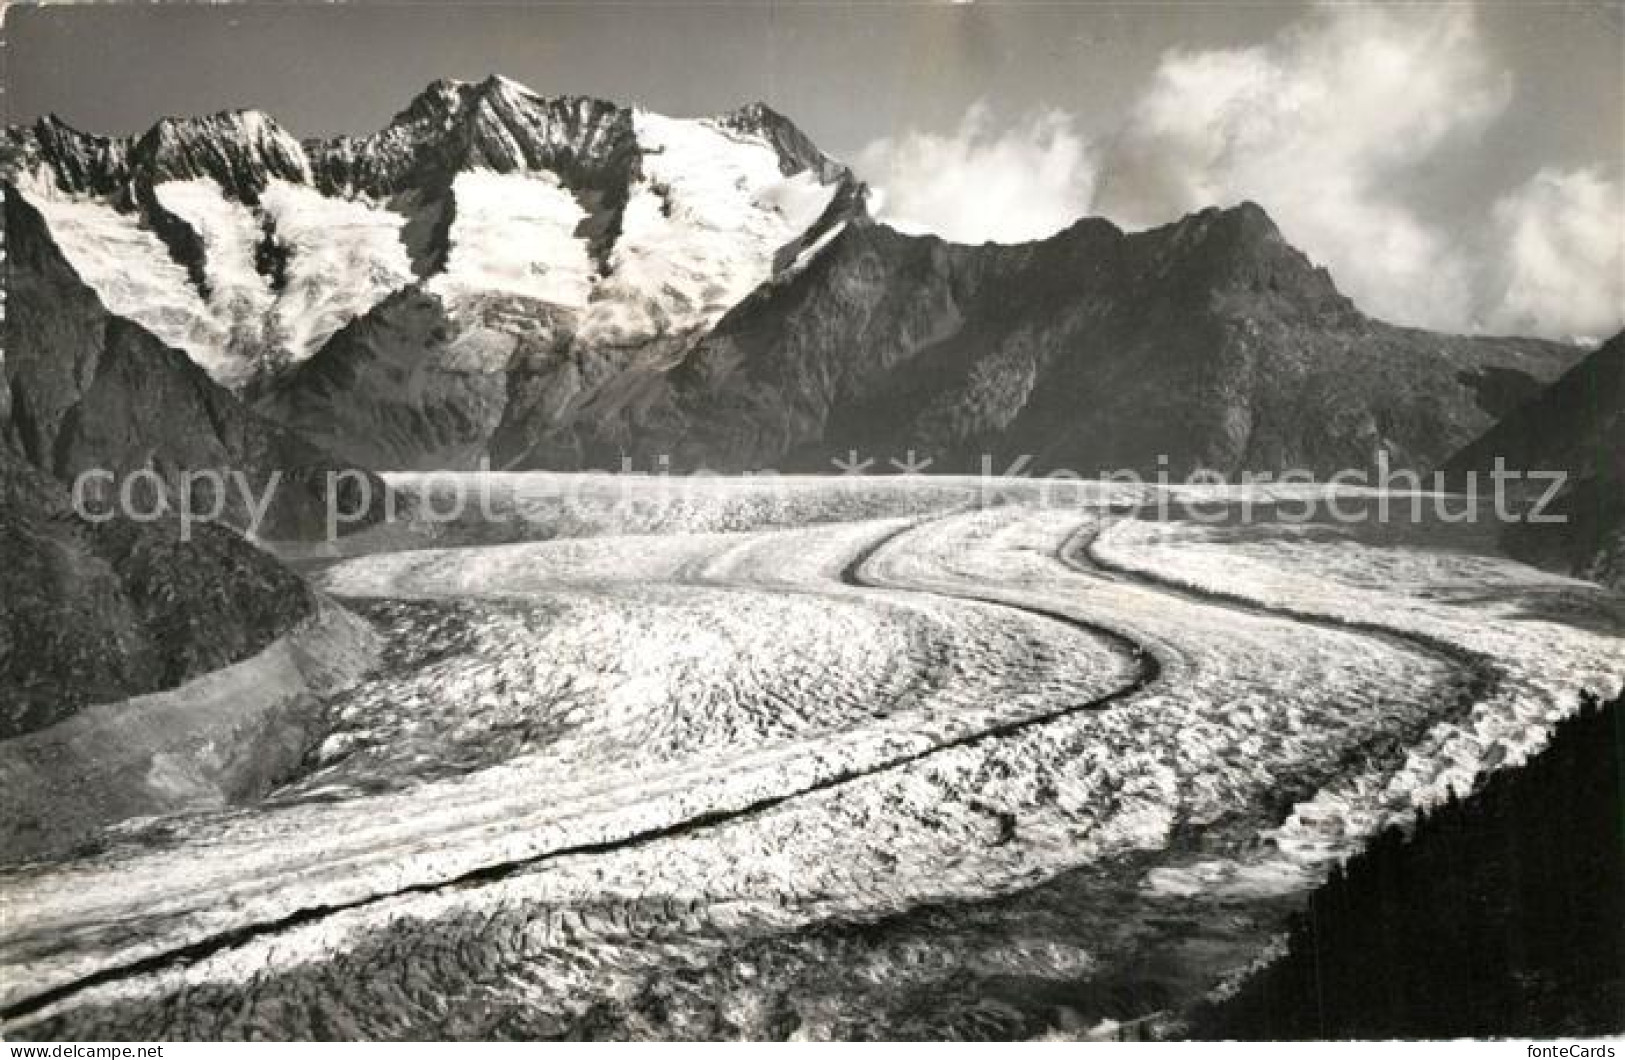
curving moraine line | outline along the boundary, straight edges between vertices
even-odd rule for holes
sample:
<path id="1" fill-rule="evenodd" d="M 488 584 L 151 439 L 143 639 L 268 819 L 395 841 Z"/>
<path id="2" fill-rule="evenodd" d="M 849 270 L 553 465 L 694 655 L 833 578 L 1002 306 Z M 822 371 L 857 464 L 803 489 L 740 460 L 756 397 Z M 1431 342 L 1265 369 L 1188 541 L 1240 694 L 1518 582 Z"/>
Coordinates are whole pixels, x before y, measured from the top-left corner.
<path id="1" fill-rule="evenodd" d="M 1063 565 L 1083 574 L 1131 583 L 1157 592 L 1203 605 L 1257 617 L 1282 619 L 1335 632 L 1360 634 L 1409 650 L 1432 656 L 1469 676 L 1452 712 L 1468 709 L 1494 695 L 1500 688 L 1505 673 L 1492 657 L 1431 635 L 1361 619 L 1342 618 L 1279 605 L 1267 605 L 1237 594 L 1196 587 L 1162 576 L 1116 564 L 1099 553 L 1097 541 L 1112 523 L 1102 521 L 1086 524 L 1073 533 L 1057 550 L 1057 557 Z"/>
<path id="2" fill-rule="evenodd" d="M 843 770 L 797 789 L 764 797 L 739 807 L 700 814 L 672 824 L 644 829 L 611 839 L 556 848 L 539 854 L 490 864 L 444 880 L 422 882 L 347 902 L 309 906 L 279 918 L 222 931 L 165 951 L 105 968 L 19 1000 L 0 1010 L 0 1024 L 25 1019 L 91 988 L 124 982 L 177 965 L 205 959 L 244 944 L 341 913 L 375 906 L 403 897 L 479 887 L 517 876 L 545 863 L 566 857 L 603 854 L 663 839 L 687 836 L 709 828 L 758 816 L 795 799 L 915 764 L 938 754 L 1001 740 L 1075 714 L 1106 710 L 1146 689 L 1160 678 L 1163 668 L 1153 653 L 1123 633 L 1044 607 L 1016 604 L 970 592 L 956 593 L 879 584 L 865 580 L 863 569 L 883 549 L 926 524 L 951 517 L 952 513 L 898 527 L 862 548 L 839 572 L 839 582 L 849 587 L 887 593 L 905 593 L 998 606 L 1057 622 L 1113 645 L 1134 662 L 1134 676 L 1126 684 L 1101 696 L 992 726 L 868 767 Z"/>

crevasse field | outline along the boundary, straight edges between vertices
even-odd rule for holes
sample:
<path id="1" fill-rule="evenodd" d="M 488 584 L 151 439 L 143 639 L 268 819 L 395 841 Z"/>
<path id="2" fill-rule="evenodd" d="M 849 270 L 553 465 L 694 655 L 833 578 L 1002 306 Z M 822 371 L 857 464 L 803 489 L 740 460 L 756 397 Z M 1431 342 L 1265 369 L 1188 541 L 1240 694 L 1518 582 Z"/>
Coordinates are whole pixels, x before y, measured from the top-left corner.
<path id="1" fill-rule="evenodd" d="M 332 601 L 308 627 L 262 655 L 175 691 L 108 706 L 0 749 L 0 775 L 20 803 L 7 834 L 0 975 L 8 1037 L 122 1039 L 152 1037 L 979 1037 L 1108 1035 L 1129 1019 L 1177 1023 L 1181 1009 L 1256 963 L 1306 890 L 1375 829 L 1527 757 L 1585 689 L 1611 695 L 1625 679 L 1625 597 L 1497 557 L 1494 521 L 1409 520 L 1412 497 L 1314 489 L 1184 489 L 938 478 L 678 479 L 526 475 L 391 477 L 409 516 L 326 549 L 285 549 Z M 299 768 L 259 788 L 242 781 L 253 748 L 302 740 Z M 486 509 L 435 522 L 454 488 L 488 490 Z M 100 794 L 45 783 L 79 765 Z M 1328 500 L 1363 517 L 1334 521 Z"/>

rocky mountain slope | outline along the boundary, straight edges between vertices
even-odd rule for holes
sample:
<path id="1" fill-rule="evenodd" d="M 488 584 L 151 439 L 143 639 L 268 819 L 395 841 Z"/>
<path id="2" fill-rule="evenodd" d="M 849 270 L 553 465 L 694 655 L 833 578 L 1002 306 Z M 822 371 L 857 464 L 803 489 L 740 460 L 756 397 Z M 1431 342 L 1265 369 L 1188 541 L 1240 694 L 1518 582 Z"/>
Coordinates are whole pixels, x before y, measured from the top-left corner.
<path id="1" fill-rule="evenodd" d="M 1519 557 L 1617 585 L 1625 585 L 1625 332 L 1607 341 L 1546 389 L 1527 401 L 1450 459 L 1446 471 L 1459 478 L 1476 471 L 1482 483 L 1499 456 L 1512 471 L 1564 471 L 1569 482 L 1550 510 L 1567 518 L 1566 524 L 1521 524 L 1511 529 L 1505 543 Z"/>
<path id="2" fill-rule="evenodd" d="M 7 401 L 1 418 L 19 453 L 64 484 L 85 472 L 105 472 L 114 477 L 94 484 L 107 489 L 129 480 L 130 512 L 148 513 L 166 500 L 172 510 L 183 503 L 270 538 L 308 536 L 324 532 L 330 491 L 337 511 L 361 511 L 370 496 L 372 518 L 381 515 L 386 491 L 380 480 L 341 464 L 290 431 L 251 412 L 192 361 L 126 317 L 109 312 L 61 253 L 43 216 L 22 198 L 8 195 L 5 207 L 8 246 L 6 340 Z M 226 475 L 222 481 L 188 483 L 188 473 L 206 471 Z M 112 503 L 109 491 L 96 500 Z"/>
<path id="3" fill-rule="evenodd" d="M 1302 469 L 1320 474 L 1371 466 L 1382 448 L 1396 466 L 1431 468 L 1507 409 L 1508 395 L 1525 393 L 1573 360 L 1570 348 L 1540 341 L 1456 338 L 1389 326 L 1362 316 L 1252 203 L 1205 211 L 1163 228 L 1128 235 L 1102 220 L 1086 220 L 1042 242 L 1013 246 L 959 246 L 853 219 L 799 275 L 758 290 L 672 368 L 622 374 L 558 413 L 541 400 L 556 391 L 522 371 L 514 373 L 513 401 L 493 444 L 496 460 L 555 466 L 673 453 L 676 465 L 736 468 L 769 465 L 828 470 L 830 457 L 850 450 L 899 459 L 909 450 L 934 461 L 931 470 L 977 470 L 984 453 L 1002 470 L 1024 455 L 1035 457 L 1028 470 L 1066 468 L 1085 475 L 1126 468 L 1154 474 L 1162 454 L 1176 476 L 1200 465 L 1226 473 Z"/>
<path id="4" fill-rule="evenodd" d="M 497 76 L 478 84 L 436 81 L 375 136 L 299 142 L 263 113 L 242 111 L 194 119 L 164 119 L 139 138 L 107 139 L 79 133 L 52 117 L 6 134 L 15 189 L 42 213 L 68 261 L 110 306 L 192 356 L 225 386 L 245 388 L 313 355 L 338 329 L 404 286 L 419 282 L 447 303 L 459 326 L 449 368 L 494 370 L 513 357 L 542 357 L 579 335 L 594 347 L 643 344 L 704 328 L 773 272 L 776 254 L 811 233 L 852 178 L 780 117 L 759 104 L 716 119 L 686 122 L 587 98 L 545 99 Z"/>
<path id="5" fill-rule="evenodd" d="M 866 216 L 863 185 L 782 117 L 758 104 L 715 119 L 679 120 L 584 98 L 544 99 L 505 79 L 435 83 L 374 136 L 300 142 L 256 111 L 161 122 L 139 139 L 102 140 L 49 120 L 7 133 L 14 181 L 77 274 L 116 312 L 146 326 L 273 417 L 348 460 L 383 468 L 499 466 L 569 469 L 669 462 L 670 467 L 830 469 L 829 459 L 855 449 L 886 461 L 912 452 L 933 471 L 979 469 L 984 453 L 1001 469 L 1029 455 L 1028 470 L 1139 470 L 1263 472 L 1367 469 L 1385 449 L 1394 465 L 1430 470 L 1574 361 L 1578 350 L 1540 341 L 1456 338 L 1389 326 L 1366 318 L 1250 203 L 1132 235 L 1094 219 L 1032 244 L 965 246 L 898 234 Z"/>
<path id="6" fill-rule="evenodd" d="M 1365 851 L 1334 871 L 1293 924 L 1287 951 L 1224 998 L 1204 1006 L 1192 1028 L 1194 1037 L 1211 1040 L 1416 1039 L 1605 1036 L 1625 1030 L 1625 856 L 1618 839 L 1622 831 L 1625 699 L 1599 704 L 1593 698 L 1555 727 L 1548 747 L 1520 769 L 1496 774 L 1465 800 L 1446 803 L 1408 828 L 1389 827 Z"/>
<path id="7" fill-rule="evenodd" d="M 65 489 L 22 459 L 9 445 L 0 444 L 0 621 L 0 740 L 42 728 L 87 705 L 162 689 L 254 654 L 307 616 L 315 606 L 312 592 L 298 577 L 224 527 L 197 526 L 184 543 L 172 519 L 145 525 L 121 518 L 94 523 L 75 515 Z"/>

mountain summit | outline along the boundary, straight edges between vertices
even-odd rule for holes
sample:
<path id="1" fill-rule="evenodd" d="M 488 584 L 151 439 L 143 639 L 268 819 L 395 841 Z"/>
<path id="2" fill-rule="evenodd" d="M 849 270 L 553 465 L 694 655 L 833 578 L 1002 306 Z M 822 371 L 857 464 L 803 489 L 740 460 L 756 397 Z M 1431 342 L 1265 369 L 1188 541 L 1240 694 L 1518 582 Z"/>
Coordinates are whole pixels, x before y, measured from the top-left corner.
<path id="1" fill-rule="evenodd" d="M 585 97 L 543 98 L 511 80 L 435 81 L 375 135 L 300 141 L 255 110 L 162 121 L 136 139 L 92 137 L 51 118 L 7 133 L 10 186 L 42 222 L 34 227 L 105 309 L 183 353 L 256 410 L 346 460 L 378 468 L 470 467 L 486 456 L 502 467 L 586 468 L 669 458 L 672 467 L 828 469 L 829 455 L 855 449 L 929 456 L 934 470 L 977 470 L 983 458 L 1078 471 L 1207 467 L 1223 472 L 1369 468 L 1383 452 L 1394 465 L 1430 469 L 1574 362 L 1578 349 L 1535 340 L 1456 339 L 1370 320 L 1250 202 L 1135 234 L 1093 218 L 1032 244 L 967 246 L 897 233 L 868 217 L 863 184 L 784 117 L 760 102 L 710 119 L 678 119 Z M 40 341 L 11 324 L 13 347 Z"/>
<path id="2" fill-rule="evenodd" d="M 250 388 L 311 356 L 342 326 L 409 284 L 423 282 L 448 299 L 477 332 L 469 356 L 493 356 L 478 318 L 491 313 L 550 317 L 544 342 L 567 344 L 577 328 L 623 344 L 705 326 L 774 273 L 775 256 L 786 244 L 816 235 L 832 202 L 855 202 L 860 192 L 848 169 L 827 158 L 785 119 L 760 104 L 713 119 L 679 120 L 586 97 L 543 98 L 509 79 L 493 77 L 481 82 L 435 81 L 376 135 L 300 142 L 263 113 L 247 110 L 189 119 L 164 118 L 139 138 L 111 139 L 80 133 L 53 117 L 7 133 L 9 181 L 46 220 L 65 256 L 111 308 L 185 351 L 227 387 Z"/>

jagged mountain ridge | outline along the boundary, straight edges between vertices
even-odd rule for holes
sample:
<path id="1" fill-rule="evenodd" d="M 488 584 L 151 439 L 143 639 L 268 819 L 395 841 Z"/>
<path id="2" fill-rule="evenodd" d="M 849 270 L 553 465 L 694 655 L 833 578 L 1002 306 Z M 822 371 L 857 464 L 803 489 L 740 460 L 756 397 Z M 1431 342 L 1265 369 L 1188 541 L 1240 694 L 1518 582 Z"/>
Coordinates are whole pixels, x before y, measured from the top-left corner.
<path id="1" fill-rule="evenodd" d="M 1564 523 L 1522 523 L 1509 528 L 1504 543 L 1518 558 L 1625 587 L 1625 333 L 1619 333 L 1596 349 L 1551 385 L 1521 405 L 1449 460 L 1445 470 L 1457 482 L 1476 472 L 1481 490 L 1487 490 L 1498 457 L 1509 472 L 1563 472 L 1568 476 L 1564 488 L 1545 514 L 1564 516 Z M 1544 480 L 1533 485 L 1533 494 L 1544 493 L 1548 485 Z"/>
<path id="2" fill-rule="evenodd" d="M 1459 338 L 1394 327 L 1363 316 L 1325 274 L 1291 246 L 1259 207 L 1247 203 L 1228 210 L 1207 210 L 1161 228 L 1132 234 L 1093 218 L 1034 244 L 970 246 L 905 235 L 856 217 L 798 275 L 755 292 L 670 370 L 627 372 L 560 406 L 558 379 L 518 371 L 511 376 L 510 405 L 491 446 L 498 464 L 615 467 L 622 456 L 641 465 L 668 454 L 678 468 L 831 470 L 830 458 L 855 450 L 881 458 L 930 458 L 932 471 L 978 471 L 987 456 L 999 471 L 1029 456 L 1026 471 L 1068 470 L 1087 475 L 1126 469 L 1154 475 L 1162 455 L 1176 476 L 1200 466 L 1224 473 L 1300 470 L 1321 475 L 1373 466 L 1380 449 L 1399 467 L 1432 468 L 1507 409 L 1508 395 L 1530 393 L 1578 355 L 1572 348 L 1536 340 Z"/>
<path id="3" fill-rule="evenodd" d="M 503 78 L 478 83 L 436 82 L 376 135 L 300 143 L 254 111 L 158 126 L 133 143 L 69 135 L 53 124 L 14 134 L 24 189 L 71 260 L 74 246 L 112 247 L 74 262 L 116 313 L 205 321 L 173 343 L 256 400 L 256 408 L 348 460 L 382 468 L 472 467 L 488 455 L 499 467 L 587 468 L 669 459 L 670 467 L 830 469 L 829 457 L 859 448 L 888 458 L 914 451 L 935 470 L 978 470 L 985 455 L 1000 469 L 1030 455 L 1029 470 L 1168 469 L 1316 473 L 1370 467 L 1382 450 L 1397 467 L 1432 468 L 1569 365 L 1580 351 L 1534 340 L 1456 338 L 1386 325 L 1363 316 L 1252 204 L 1203 212 L 1159 229 L 1127 234 L 1096 218 L 1031 244 L 966 246 L 896 233 L 868 218 L 862 184 L 771 109 L 755 104 L 718 119 L 683 122 L 580 97 L 546 100 Z M 175 313 L 173 291 L 195 291 L 204 310 Z"/>
<path id="4" fill-rule="evenodd" d="M 356 526 L 381 519 L 388 492 L 379 478 L 340 462 L 291 431 L 252 412 L 179 351 L 165 345 L 138 324 L 110 312 L 64 259 L 37 210 L 13 195 L 5 203 L 7 313 L 5 319 L 4 402 L 0 409 L 0 437 L 38 469 L 69 485 L 85 472 L 107 472 L 105 505 L 112 505 L 112 491 L 131 478 L 131 506 L 143 513 L 180 505 L 188 485 L 195 512 L 218 513 L 222 521 L 242 529 L 253 525 L 266 538 L 309 537 L 324 534 L 329 513 L 367 512 Z M 201 470 L 228 476 L 223 497 L 210 482 L 190 483 L 188 475 Z M 162 483 L 162 499 L 145 473 Z"/>
<path id="5" fill-rule="evenodd" d="M 507 79 L 492 77 L 480 83 L 436 81 L 376 135 L 299 141 L 262 112 L 238 111 L 191 119 L 163 119 L 140 137 L 113 139 L 82 134 L 53 117 L 6 133 L 9 180 L 42 213 L 80 274 L 111 306 L 188 353 L 228 387 L 249 388 L 313 353 L 335 331 L 392 293 L 415 282 L 439 284 L 489 357 L 482 315 L 532 313 L 538 299 L 558 309 L 547 341 L 568 343 L 577 324 L 602 341 L 637 342 L 657 333 L 702 327 L 772 273 L 775 253 L 819 222 L 838 192 L 857 193 L 854 178 L 781 117 L 760 103 L 715 119 L 685 121 L 584 97 L 546 99 Z M 502 242 L 527 241 L 538 256 L 525 261 Z"/>

